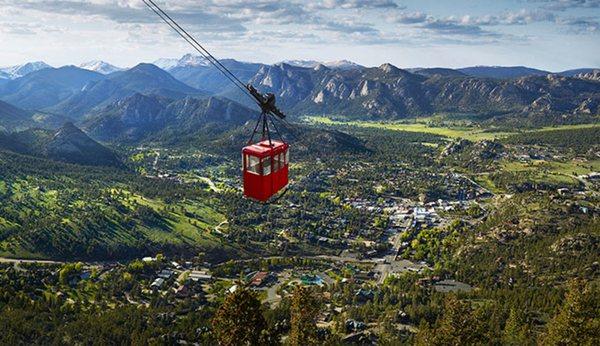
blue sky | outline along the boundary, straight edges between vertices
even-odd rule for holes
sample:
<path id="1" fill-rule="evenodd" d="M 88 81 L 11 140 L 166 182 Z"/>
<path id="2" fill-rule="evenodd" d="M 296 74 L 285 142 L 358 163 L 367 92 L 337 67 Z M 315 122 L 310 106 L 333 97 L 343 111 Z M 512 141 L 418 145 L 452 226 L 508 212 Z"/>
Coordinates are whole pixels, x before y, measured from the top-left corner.
<path id="1" fill-rule="evenodd" d="M 348 59 L 370 67 L 387 62 L 402 67 L 459 67 L 475 65 L 523 65 L 556 71 L 579 67 L 600 67 L 600 0 L 434 0 L 321 0 L 315 1 L 281 0 L 160 0 L 156 1 L 219 57 L 231 57 L 242 60 L 271 63 L 289 59 L 308 59 L 326 61 Z M 100 59 L 121 66 L 130 66 L 142 61 L 152 61 L 164 57 L 178 57 L 192 50 L 138 0 L 0 0 L 0 40 L 2 47 L 0 67 L 41 59 L 55 66 Z"/>

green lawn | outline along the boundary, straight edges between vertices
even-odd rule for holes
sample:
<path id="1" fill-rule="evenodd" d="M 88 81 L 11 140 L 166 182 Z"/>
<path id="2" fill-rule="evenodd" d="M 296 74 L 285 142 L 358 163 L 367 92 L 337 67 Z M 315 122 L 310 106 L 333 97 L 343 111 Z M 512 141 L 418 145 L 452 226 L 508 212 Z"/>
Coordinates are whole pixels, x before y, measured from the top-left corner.
<path id="1" fill-rule="evenodd" d="M 454 138 L 465 138 L 473 141 L 484 140 L 492 140 L 490 139 L 505 137 L 514 133 L 506 132 L 489 132 L 489 130 L 472 127 L 434 127 L 422 122 L 416 123 L 384 122 L 362 121 L 339 121 L 330 119 L 326 117 L 319 117 L 315 116 L 305 118 L 307 122 L 315 124 L 338 125 L 345 125 L 372 128 L 380 128 L 389 130 L 427 133 Z"/>
<path id="2" fill-rule="evenodd" d="M 341 125 L 374 128 L 379 128 L 398 131 L 417 132 L 427 133 L 454 138 L 464 138 L 472 141 L 489 140 L 506 137 L 510 135 L 520 133 L 517 131 L 512 132 L 500 131 L 476 127 L 438 127 L 430 125 L 422 120 L 416 123 L 396 122 L 355 121 L 340 121 L 321 116 L 311 116 L 303 118 L 306 122 L 314 124 Z M 564 125 L 548 127 L 525 131 L 527 132 L 550 131 L 555 130 L 576 129 L 600 127 L 600 124 L 582 124 L 578 125 Z"/>
<path id="3" fill-rule="evenodd" d="M 154 241 L 179 244 L 183 242 L 198 244 L 210 243 L 216 241 L 211 234 L 212 229 L 220 223 L 226 220 L 225 216 L 215 211 L 214 209 L 200 201 L 194 200 L 188 200 L 175 204 L 167 204 L 159 199 L 151 199 L 135 194 L 123 189 L 117 189 L 113 188 L 111 191 L 114 197 L 120 196 L 124 204 L 133 209 L 136 204 L 148 207 L 161 214 L 164 214 L 164 210 L 169 210 L 167 220 L 168 230 L 163 230 L 159 228 L 144 228 L 144 232 Z M 191 217 L 187 215 L 195 215 L 195 217 Z"/>
<path id="4" fill-rule="evenodd" d="M 579 181 L 574 177 L 576 176 L 600 170 L 600 160 L 584 162 L 575 161 L 561 162 L 553 161 L 536 160 L 529 162 L 506 161 L 502 163 L 502 170 L 510 172 L 526 172 L 532 175 L 533 181 L 560 184 L 578 185 Z"/>
<path id="5" fill-rule="evenodd" d="M 578 161 L 576 160 L 564 162 L 539 160 L 534 160 L 528 163 L 512 161 L 510 162 L 507 161 L 502 164 L 503 169 L 509 171 L 542 171 L 551 174 L 572 176 L 573 175 L 581 175 L 590 173 L 600 171 L 600 160 L 586 161 Z"/>

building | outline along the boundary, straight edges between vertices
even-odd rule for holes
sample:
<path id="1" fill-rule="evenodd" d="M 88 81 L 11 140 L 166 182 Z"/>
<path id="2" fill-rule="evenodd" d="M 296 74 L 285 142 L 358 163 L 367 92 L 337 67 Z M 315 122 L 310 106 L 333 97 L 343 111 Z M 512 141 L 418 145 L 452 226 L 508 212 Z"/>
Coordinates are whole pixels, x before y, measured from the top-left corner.
<path id="1" fill-rule="evenodd" d="M 364 302 L 369 301 L 374 299 L 374 292 L 371 290 L 367 290 L 360 288 L 355 294 L 355 296 L 359 302 Z"/>
<path id="2" fill-rule="evenodd" d="M 186 285 L 182 285 L 175 289 L 175 293 L 177 297 L 182 298 L 188 297 L 190 295 L 190 291 L 188 287 Z"/>
<path id="3" fill-rule="evenodd" d="M 173 271 L 169 269 L 163 269 L 160 273 L 159 271 L 158 277 L 167 280 L 171 278 L 174 274 L 174 271 Z"/>
<path id="4" fill-rule="evenodd" d="M 263 286 L 265 284 L 271 279 L 271 275 L 267 272 L 256 272 L 258 273 L 254 274 L 250 280 L 250 286 L 257 287 Z"/>
<path id="5" fill-rule="evenodd" d="M 195 271 L 191 271 L 188 277 L 191 280 L 195 282 L 204 282 L 211 281 L 213 277 L 211 277 L 213 276 L 206 271 L 193 270 Z"/>
<path id="6" fill-rule="evenodd" d="M 152 283 L 150 286 L 151 289 L 156 291 L 161 289 L 165 282 L 166 281 L 162 278 L 156 278 Z"/>

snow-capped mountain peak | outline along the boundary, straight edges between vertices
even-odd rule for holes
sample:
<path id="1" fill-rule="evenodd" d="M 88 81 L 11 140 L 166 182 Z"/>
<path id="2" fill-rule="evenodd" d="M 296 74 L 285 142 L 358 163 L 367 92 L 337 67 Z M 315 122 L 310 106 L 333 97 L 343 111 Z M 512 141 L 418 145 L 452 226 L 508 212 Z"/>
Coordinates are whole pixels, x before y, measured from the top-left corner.
<path id="1" fill-rule="evenodd" d="M 190 54 L 185 54 L 182 58 L 178 59 L 170 58 L 164 58 L 156 60 L 153 64 L 159 67 L 164 70 L 168 71 L 174 68 L 179 67 L 195 67 L 210 66 L 210 62 L 205 58 L 201 56 Z"/>
<path id="2" fill-rule="evenodd" d="M 283 63 L 294 66 L 308 68 L 314 68 L 319 65 L 322 65 L 323 63 L 318 61 L 312 60 L 286 60 L 281 63 Z"/>
<path id="3" fill-rule="evenodd" d="M 19 78 L 24 76 L 32 72 L 48 68 L 52 68 L 53 67 L 41 61 L 31 62 L 20 65 L 13 66 L 4 68 L 0 68 L 0 72 L 4 72 L 5 75 L 8 75 L 8 78 L 13 79 Z"/>
<path id="4" fill-rule="evenodd" d="M 332 61 L 328 62 L 323 62 L 312 60 L 287 60 L 282 63 L 294 66 L 308 68 L 315 68 L 321 65 L 325 66 L 332 69 L 345 70 L 358 69 L 363 68 L 363 66 L 347 60 Z"/>
<path id="5" fill-rule="evenodd" d="M 179 61 L 178 59 L 170 58 L 162 58 L 153 62 L 154 65 L 164 70 L 168 70 L 172 68 L 176 67 Z"/>
<path id="6" fill-rule="evenodd" d="M 80 68 L 97 72 L 103 74 L 108 74 L 119 71 L 122 71 L 123 69 L 110 64 L 103 61 L 90 61 L 79 65 Z"/>
<path id="7" fill-rule="evenodd" d="M 190 54 L 185 54 L 178 62 L 178 66 L 190 66 L 194 67 L 199 66 L 209 66 L 210 62 L 205 58 L 204 57 Z"/>
<path id="8" fill-rule="evenodd" d="M 363 68 L 363 66 L 348 60 L 340 60 L 336 61 L 326 62 L 324 65 L 330 68 L 335 69 L 342 69 L 346 70 L 351 69 L 358 69 Z"/>

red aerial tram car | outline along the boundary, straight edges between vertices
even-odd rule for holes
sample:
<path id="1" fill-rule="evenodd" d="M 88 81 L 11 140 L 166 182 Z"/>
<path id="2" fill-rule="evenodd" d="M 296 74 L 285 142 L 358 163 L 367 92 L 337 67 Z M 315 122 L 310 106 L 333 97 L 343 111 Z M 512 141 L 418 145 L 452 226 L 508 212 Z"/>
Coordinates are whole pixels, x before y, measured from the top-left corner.
<path id="1" fill-rule="evenodd" d="M 288 182 L 288 164 L 289 156 L 288 151 L 289 147 L 287 143 L 280 141 L 273 140 L 273 141 L 264 140 L 255 144 L 249 145 L 242 149 L 243 161 L 243 180 L 244 196 L 263 202 L 268 201 L 271 196 L 287 186 Z"/>

